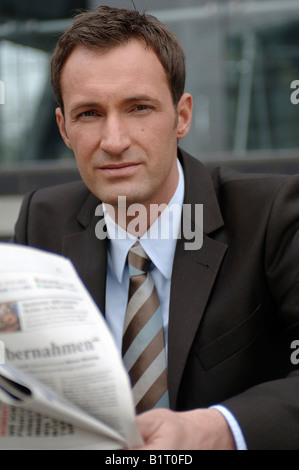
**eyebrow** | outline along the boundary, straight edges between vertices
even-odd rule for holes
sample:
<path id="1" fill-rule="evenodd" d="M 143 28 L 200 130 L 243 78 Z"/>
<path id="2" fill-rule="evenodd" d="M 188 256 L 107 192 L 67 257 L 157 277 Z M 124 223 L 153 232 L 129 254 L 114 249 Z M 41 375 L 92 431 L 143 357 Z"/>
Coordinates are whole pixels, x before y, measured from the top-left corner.
<path id="1" fill-rule="evenodd" d="M 125 104 L 127 102 L 144 101 L 150 102 L 158 104 L 159 102 L 159 100 L 154 98 L 147 95 L 137 95 L 124 100 Z"/>
<path id="2" fill-rule="evenodd" d="M 70 113 L 73 113 L 83 108 L 91 108 L 98 107 L 99 105 L 99 103 L 93 102 L 83 102 L 78 104 L 72 108 L 71 107 Z"/>
<path id="3" fill-rule="evenodd" d="M 156 105 L 160 104 L 160 102 L 158 99 L 151 97 L 147 95 L 137 95 L 125 99 L 121 102 L 124 104 L 127 104 L 135 102 L 150 102 Z M 101 103 L 99 102 L 81 102 L 83 103 L 79 103 L 73 107 L 69 112 L 74 113 L 79 110 L 83 108 L 94 108 L 101 107 Z"/>

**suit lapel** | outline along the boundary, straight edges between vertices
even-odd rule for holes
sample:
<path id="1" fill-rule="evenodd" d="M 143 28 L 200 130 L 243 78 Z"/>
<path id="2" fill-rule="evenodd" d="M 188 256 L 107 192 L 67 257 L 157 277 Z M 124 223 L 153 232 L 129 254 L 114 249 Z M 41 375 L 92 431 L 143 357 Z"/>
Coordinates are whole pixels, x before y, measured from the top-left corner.
<path id="1" fill-rule="evenodd" d="M 189 204 L 193 207 L 197 204 L 203 204 L 203 244 L 201 248 L 194 251 L 185 249 L 184 232 L 182 227 L 182 237 L 178 240 L 174 262 L 171 289 L 168 342 L 168 376 L 171 408 L 175 408 L 178 391 L 189 352 L 209 298 L 227 246 L 209 237 L 211 233 L 223 226 L 223 222 L 211 177 L 207 169 L 195 159 L 188 160 L 182 153 L 182 161 L 185 179 L 185 195 L 184 204 Z M 193 214 L 190 222 L 196 237 L 200 237 L 202 228 L 197 225 Z"/>
<path id="2" fill-rule="evenodd" d="M 101 203 L 91 193 L 83 205 L 78 217 L 78 221 L 82 228 L 79 232 L 66 236 L 63 241 L 63 245 L 62 249 L 63 255 L 71 259 L 76 268 L 81 279 L 88 288 L 91 295 L 101 310 L 104 315 L 105 311 L 105 300 L 106 282 L 107 260 L 107 240 L 99 240 L 95 233 L 96 223 L 100 220 L 95 217 L 95 209 Z"/>

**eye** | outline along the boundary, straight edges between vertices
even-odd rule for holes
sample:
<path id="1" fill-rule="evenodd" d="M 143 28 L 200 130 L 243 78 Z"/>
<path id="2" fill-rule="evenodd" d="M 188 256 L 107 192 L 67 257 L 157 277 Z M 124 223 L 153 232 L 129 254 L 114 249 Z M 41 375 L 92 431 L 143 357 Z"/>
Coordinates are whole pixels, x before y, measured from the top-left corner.
<path id="1" fill-rule="evenodd" d="M 97 115 L 97 113 L 96 112 L 92 110 L 87 110 L 89 111 L 85 111 L 82 113 L 80 113 L 79 117 L 93 117 Z"/>
<path id="2" fill-rule="evenodd" d="M 138 104 L 140 105 L 136 105 L 132 108 L 132 112 L 134 112 L 140 114 L 146 114 L 152 110 L 152 107 L 148 105 L 142 104 Z"/>

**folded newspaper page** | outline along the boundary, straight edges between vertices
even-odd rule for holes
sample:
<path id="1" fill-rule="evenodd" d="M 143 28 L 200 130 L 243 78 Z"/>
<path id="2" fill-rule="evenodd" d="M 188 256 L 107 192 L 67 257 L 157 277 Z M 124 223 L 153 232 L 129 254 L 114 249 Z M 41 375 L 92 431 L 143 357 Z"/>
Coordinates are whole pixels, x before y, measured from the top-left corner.
<path id="1" fill-rule="evenodd" d="M 143 444 L 135 422 L 135 414 L 129 379 L 113 339 L 102 315 L 68 259 L 36 249 L 0 242 L 0 450 L 17 449 L 102 449 L 106 450 L 132 448 Z"/>

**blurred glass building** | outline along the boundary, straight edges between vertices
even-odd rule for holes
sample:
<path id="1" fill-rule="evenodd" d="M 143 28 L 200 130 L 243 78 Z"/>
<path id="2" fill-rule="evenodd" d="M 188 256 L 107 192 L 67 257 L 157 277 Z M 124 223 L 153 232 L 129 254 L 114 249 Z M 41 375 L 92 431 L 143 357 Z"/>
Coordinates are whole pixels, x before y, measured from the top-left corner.
<path id="1" fill-rule="evenodd" d="M 133 0 L 87 0 L 39 0 L 0 0 L 0 195 L 22 194 L 30 189 L 78 177 L 73 156 L 63 143 L 57 129 L 54 113 L 55 105 L 49 80 L 49 58 L 58 38 L 70 22 L 74 13 L 80 9 L 94 9 L 101 4 L 145 10 L 157 16 L 170 27 L 182 42 L 187 58 L 187 78 L 186 91 L 192 93 L 195 103 L 193 123 L 190 135 L 180 144 L 183 148 L 209 164 L 219 163 L 226 164 L 248 171 L 266 171 L 299 172 L 299 107 L 293 99 L 297 80 L 299 89 L 299 0 Z"/>

